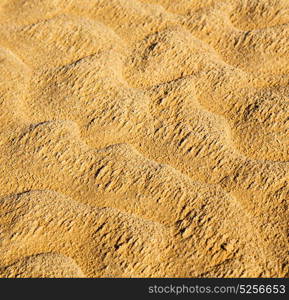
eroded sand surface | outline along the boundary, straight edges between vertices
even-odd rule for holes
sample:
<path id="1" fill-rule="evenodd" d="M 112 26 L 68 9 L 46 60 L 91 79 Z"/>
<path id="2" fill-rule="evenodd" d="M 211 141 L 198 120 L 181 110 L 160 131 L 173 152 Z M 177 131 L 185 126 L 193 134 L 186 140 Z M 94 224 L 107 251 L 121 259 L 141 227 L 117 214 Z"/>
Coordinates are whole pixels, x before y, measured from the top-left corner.
<path id="1" fill-rule="evenodd" d="M 0 277 L 212 277 L 289 277 L 288 215 L 289 183 L 289 0 L 13 0 L 0 0 Z"/>

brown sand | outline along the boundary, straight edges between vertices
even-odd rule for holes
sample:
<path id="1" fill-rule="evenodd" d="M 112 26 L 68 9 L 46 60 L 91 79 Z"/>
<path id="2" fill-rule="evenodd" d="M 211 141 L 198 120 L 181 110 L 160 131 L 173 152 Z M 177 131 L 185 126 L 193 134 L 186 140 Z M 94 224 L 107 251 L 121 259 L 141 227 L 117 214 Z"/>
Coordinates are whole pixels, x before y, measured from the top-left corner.
<path id="1" fill-rule="evenodd" d="M 289 192 L 289 0 L 13 0 L 0 0 L 0 273 L 0 277 L 274 277 L 289 277 L 288 204 Z"/>

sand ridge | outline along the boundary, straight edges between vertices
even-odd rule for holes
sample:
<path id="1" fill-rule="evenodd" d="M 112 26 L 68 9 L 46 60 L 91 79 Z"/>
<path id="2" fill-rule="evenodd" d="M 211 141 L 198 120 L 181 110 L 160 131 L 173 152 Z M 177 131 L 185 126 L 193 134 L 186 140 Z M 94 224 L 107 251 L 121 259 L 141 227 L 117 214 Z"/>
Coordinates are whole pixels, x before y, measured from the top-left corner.
<path id="1" fill-rule="evenodd" d="M 212 0 L 208 1 L 170 0 L 7 0 L 0 3 L 0 228 L 0 277 L 7 277 L 254 277 L 287 277 L 289 273 L 288 251 L 289 149 L 289 24 L 289 2 L 284 0 Z"/>

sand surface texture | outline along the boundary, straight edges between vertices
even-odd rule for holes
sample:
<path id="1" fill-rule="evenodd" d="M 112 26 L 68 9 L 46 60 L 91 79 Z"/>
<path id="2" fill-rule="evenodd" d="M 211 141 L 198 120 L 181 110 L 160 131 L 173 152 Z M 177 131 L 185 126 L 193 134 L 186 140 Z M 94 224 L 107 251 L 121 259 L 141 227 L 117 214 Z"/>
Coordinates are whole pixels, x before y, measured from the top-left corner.
<path id="1" fill-rule="evenodd" d="M 0 277 L 283 277 L 289 277 L 288 205 L 289 190 L 289 0 L 0 0 Z"/>

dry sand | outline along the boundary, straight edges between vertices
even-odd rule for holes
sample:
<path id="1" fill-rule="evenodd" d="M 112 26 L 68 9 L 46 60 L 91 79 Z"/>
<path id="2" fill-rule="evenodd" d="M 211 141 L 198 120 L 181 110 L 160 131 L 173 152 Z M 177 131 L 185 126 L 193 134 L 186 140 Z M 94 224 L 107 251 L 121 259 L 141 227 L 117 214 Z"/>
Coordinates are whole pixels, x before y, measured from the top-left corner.
<path id="1" fill-rule="evenodd" d="M 288 207 L 289 187 L 289 0 L 0 0 L 0 277 L 263 277 L 289 277 Z"/>

